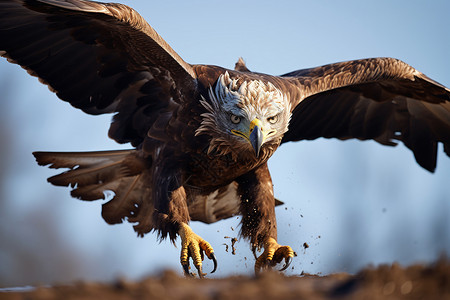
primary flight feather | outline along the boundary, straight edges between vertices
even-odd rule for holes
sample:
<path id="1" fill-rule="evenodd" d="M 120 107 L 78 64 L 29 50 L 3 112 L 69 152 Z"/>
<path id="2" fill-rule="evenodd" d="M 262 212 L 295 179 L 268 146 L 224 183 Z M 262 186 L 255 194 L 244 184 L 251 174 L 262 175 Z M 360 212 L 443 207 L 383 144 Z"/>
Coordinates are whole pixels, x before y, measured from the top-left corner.
<path id="1" fill-rule="evenodd" d="M 102 216 L 110 225 L 127 221 L 134 224 L 135 231 L 141 236 L 155 230 L 161 238 L 182 239 L 181 263 L 186 274 L 190 274 L 189 263 L 190 257 L 202 278 L 203 253 L 217 264 L 212 246 L 192 231 L 188 224 L 192 219 L 210 223 L 238 214 L 242 215 L 241 235 L 250 240 L 252 247 L 264 247 L 264 252 L 256 259 L 255 272 L 286 260 L 285 269 L 295 254 L 291 247 L 278 245 L 273 187 L 266 160 L 285 142 L 324 138 L 374 140 L 385 145 L 395 145 L 399 140 L 414 152 L 417 163 L 431 172 L 436 168 L 437 145 L 442 142 L 446 154 L 450 157 L 450 90 L 403 62 L 392 58 L 374 58 L 337 63 L 275 76 L 251 72 L 240 59 L 234 70 L 208 65 L 192 65 L 184 61 L 147 23 L 136 11 L 124 5 L 78 0 L 0 0 L 0 55 L 21 66 L 56 93 L 58 97 L 89 114 L 114 113 L 109 136 L 120 143 L 131 143 L 133 150 L 73 153 L 35 152 L 39 164 L 57 168 L 70 168 L 67 172 L 48 178 L 52 184 L 72 187 L 72 196 L 86 200 L 104 199 L 105 191 L 114 191 L 114 197 L 102 206 Z"/>

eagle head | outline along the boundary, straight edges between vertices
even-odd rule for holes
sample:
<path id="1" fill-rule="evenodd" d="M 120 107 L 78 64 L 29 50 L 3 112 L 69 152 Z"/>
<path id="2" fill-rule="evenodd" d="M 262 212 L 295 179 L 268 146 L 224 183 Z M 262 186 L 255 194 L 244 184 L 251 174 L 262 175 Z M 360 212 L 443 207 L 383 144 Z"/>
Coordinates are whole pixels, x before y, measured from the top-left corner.
<path id="1" fill-rule="evenodd" d="M 208 101 L 203 96 L 201 102 L 207 112 L 202 114 L 202 121 L 200 126 L 196 131 L 196 135 L 207 134 L 211 136 L 208 154 L 214 150 L 222 154 L 230 153 L 234 156 L 261 158 L 260 157 L 268 158 L 279 145 L 284 133 L 287 131 L 291 114 L 289 101 L 283 93 L 271 83 L 260 80 L 245 80 L 245 78 L 231 78 L 227 71 L 219 76 L 214 86 L 210 86 L 208 90 Z"/>

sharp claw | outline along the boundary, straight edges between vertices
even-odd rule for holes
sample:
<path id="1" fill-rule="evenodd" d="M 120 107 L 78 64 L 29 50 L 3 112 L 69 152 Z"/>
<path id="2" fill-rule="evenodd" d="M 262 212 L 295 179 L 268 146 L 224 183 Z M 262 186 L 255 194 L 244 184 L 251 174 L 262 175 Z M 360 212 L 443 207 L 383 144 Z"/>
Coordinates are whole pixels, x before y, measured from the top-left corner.
<path id="1" fill-rule="evenodd" d="M 287 269 L 290 265 L 292 261 L 292 257 L 288 257 L 286 258 L 285 259 L 285 263 L 282 269 L 279 270 L 282 271 L 283 271 Z"/>
<path id="2" fill-rule="evenodd" d="M 185 273 L 185 276 L 192 276 L 190 277 L 194 276 L 189 272 L 189 264 L 184 264 L 182 265 Z"/>
<path id="3" fill-rule="evenodd" d="M 211 273 L 214 273 L 216 271 L 217 267 L 217 260 L 213 251 L 210 255 L 210 259 L 213 260 L 214 266 L 214 267 Z"/>

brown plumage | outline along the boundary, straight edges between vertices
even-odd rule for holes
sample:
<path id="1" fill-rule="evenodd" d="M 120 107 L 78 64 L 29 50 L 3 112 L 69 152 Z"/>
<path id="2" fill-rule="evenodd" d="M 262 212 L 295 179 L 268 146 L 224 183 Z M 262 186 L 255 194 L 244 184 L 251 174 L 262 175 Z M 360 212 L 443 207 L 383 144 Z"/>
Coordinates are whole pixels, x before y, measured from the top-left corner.
<path id="1" fill-rule="evenodd" d="M 202 277 L 201 252 L 215 260 L 212 247 L 191 231 L 187 225 L 191 219 L 210 223 L 242 213 L 242 235 L 250 240 L 253 247 L 264 246 L 264 252 L 256 261 L 255 270 L 287 260 L 286 267 L 294 253 L 290 247 L 278 245 L 274 194 L 267 161 L 282 143 L 322 137 L 328 138 L 374 140 L 385 145 L 394 145 L 400 140 L 413 152 L 418 163 L 430 172 L 436 168 L 437 143 L 443 143 L 445 153 L 450 156 L 450 90 L 401 61 L 390 58 L 376 58 L 337 63 L 276 76 L 250 72 L 241 58 L 233 70 L 207 65 L 191 65 L 183 61 L 157 33 L 132 8 L 119 4 L 104 4 L 81 0 L 0 0 L 0 55 L 21 66 L 56 93 L 58 97 L 89 114 L 115 113 L 108 135 L 119 143 L 131 143 L 133 150 L 83 153 L 35 153 L 38 164 L 57 168 L 70 168 L 67 172 L 48 178 L 52 184 L 72 187 L 72 196 L 86 200 L 104 199 L 108 190 L 115 194 L 102 208 L 102 216 L 110 225 L 127 221 L 133 223 L 135 231 L 141 236 L 153 230 L 162 238 L 182 238 L 182 264 L 187 274 L 190 255 Z"/>

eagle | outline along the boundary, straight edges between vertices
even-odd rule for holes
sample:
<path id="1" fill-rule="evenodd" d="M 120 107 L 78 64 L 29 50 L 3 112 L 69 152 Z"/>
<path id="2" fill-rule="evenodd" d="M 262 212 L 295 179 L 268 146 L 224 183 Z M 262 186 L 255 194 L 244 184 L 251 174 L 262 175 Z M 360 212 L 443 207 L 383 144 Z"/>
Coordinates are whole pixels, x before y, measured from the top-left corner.
<path id="1" fill-rule="evenodd" d="M 186 275 L 191 277 L 190 262 L 195 266 L 199 277 L 204 277 L 202 262 L 205 256 L 213 261 L 215 272 L 217 263 L 213 247 L 193 231 L 189 225 L 190 220 L 211 223 L 239 214 L 241 218 L 241 236 L 249 241 L 252 249 L 264 249 L 255 260 L 255 273 L 284 262 L 283 270 L 287 268 L 296 254 L 291 247 L 278 244 L 275 206 L 280 203 L 274 196 L 273 186 L 267 163 L 279 146 L 287 142 L 325 138 L 372 140 L 387 146 L 394 146 L 401 142 L 412 151 L 418 164 L 430 172 L 435 171 L 438 144 L 442 142 L 444 151 L 450 157 L 450 90 L 402 61 L 392 58 L 372 58 L 335 63 L 276 76 L 250 71 L 241 58 L 232 70 L 212 65 L 193 65 L 184 61 L 135 10 L 123 4 L 103 3 L 84 0 L 0 0 L 0 56 L 23 67 L 30 75 L 35 76 L 62 100 L 91 115 L 113 114 L 108 136 L 119 143 L 131 144 L 131 150 L 84 152 L 34 152 L 38 164 L 67 170 L 47 180 L 56 186 L 69 186 L 73 197 L 89 201 L 103 199 L 107 200 L 102 206 L 102 217 L 108 224 L 131 223 L 139 236 L 155 231 L 160 239 L 181 240 L 180 262 Z"/>

